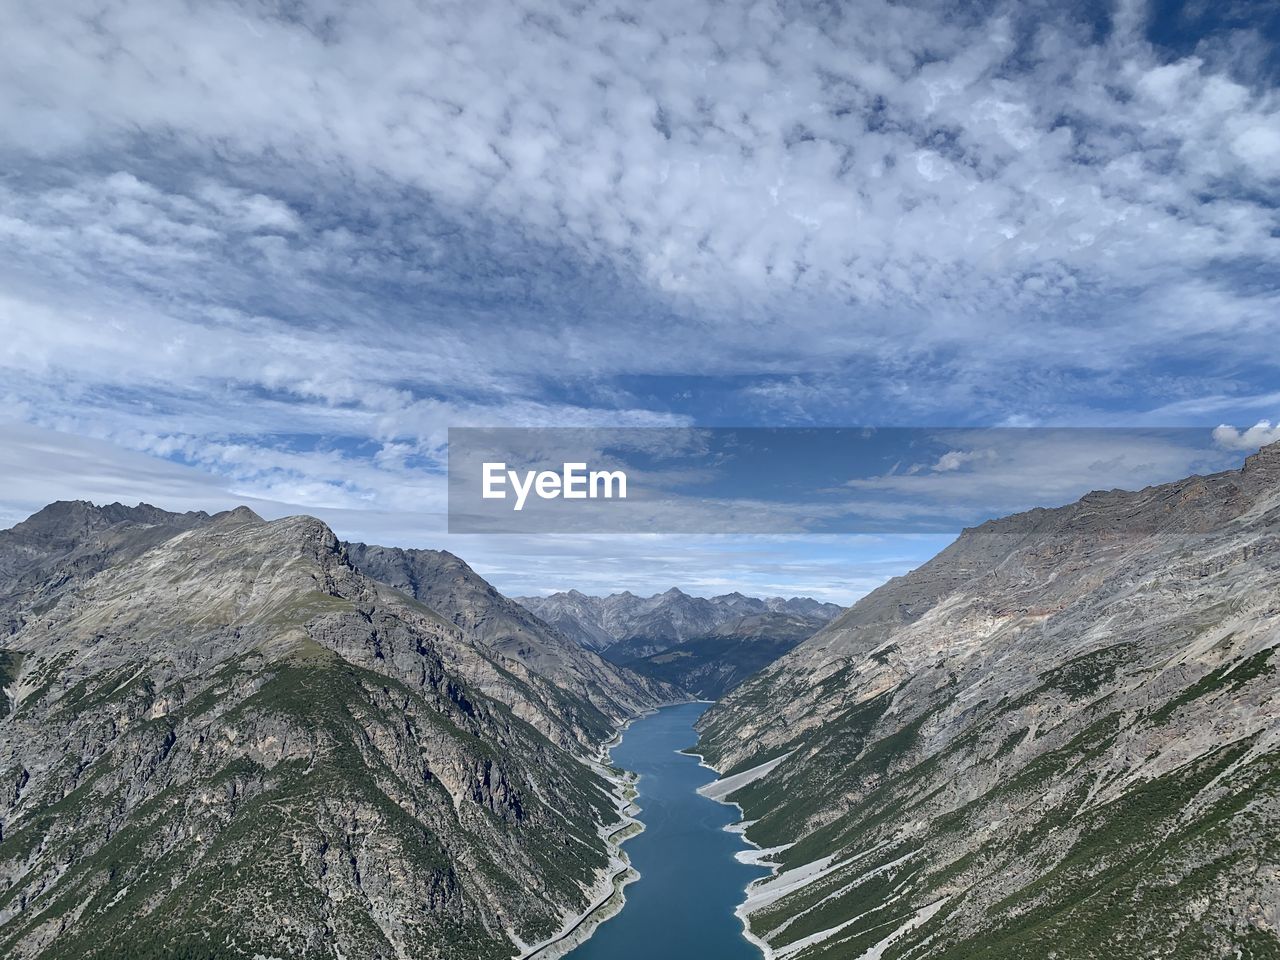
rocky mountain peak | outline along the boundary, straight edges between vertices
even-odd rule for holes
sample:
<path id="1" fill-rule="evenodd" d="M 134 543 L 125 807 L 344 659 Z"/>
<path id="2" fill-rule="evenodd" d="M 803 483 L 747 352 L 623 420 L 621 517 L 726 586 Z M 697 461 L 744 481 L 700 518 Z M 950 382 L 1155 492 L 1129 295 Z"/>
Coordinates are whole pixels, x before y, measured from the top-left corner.
<path id="1" fill-rule="evenodd" d="M 1262 447 L 1255 453 L 1246 458 L 1242 470 L 1242 475 L 1252 481 L 1274 483 L 1280 480 L 1280 440 Z"/>
<path id="2" fill-rule="evenodd" d="M 133 507 L 118 503 L 101 506 L 83 500 L 54 502 L 8 530 L 0 531 L 0 638 L 19 629 L 34 607 L 49 607 L 64 593 L 72 592 L 106 567 L 139 555 L 176 534 L 209 522 L 206 512 L 172 513 L 142 502 Z"/>
<path id="3" fill-rule="evenodd" d="M 588 596 L 576 590 L 539 597 L 516 597 L 516 601 L 585 647 L 603 651 L 622 641 L 643 640 L 650 654 L 693 637 L 709 636 L 725 623 L 749 615 L 775 611 L 815 617 L 819 624 L 839 614 L 843 609 L 837 605 L 804 598 L 762 600 L 737 591 L 709 598 L 690 595 L 677 586 L 645 598 L 626 591 L 602 597 Z"/>
<path id="4" fill-rule="evenodd" d="M 64 536 L 69 537 L 80 536 L 86 532 L 124 523 L 143 525 L 170 523 L 180 519 L 191 523 L 209 519 L 209 515 L 202 511 L 181 514 L 167 511 L 143 502 L 131 507 L 119 502 L 103 505 L 98 505 L 86 500 L 52 502 L 12 528 L 11 534 L 40 537 Z"/>
<path id="5" fill-rule="evenodd" d="M 676 697 L 676 693 L 663 684 L 654 683 L 608 663 L 576 643 L 527 608 L 502 595 L 463 560 L 445 551 L 391 548 L 349 542 L 344 546 L 353 563 L 371 577 L 431 607 L 488 651 L 509 659 L 582 700 L 592 736 L 605 730 L 609 721 L 618 721 L 642 707 Z M 573 603 L 567 594 L 561 594 L 561 601 Z"/>
<path id="6" fill-rule="evenodd" d="M 15 526 L 19 528 L 39 528 L 85 519 L 106 509 L 84 500 L 58 500 L 50 503 Z"/>
<path id="7" fill-rule="evenodd" d="M 221 512 L 212 517 L 213 522 L 228 523 L 264 523 L 264 519 L 247 506 L 241 505 L 230 510 Z"/>
<path id="8" fill-rule="evenodd" d="M 305 515 L 266 522 L 246 508 L 196 516 L 80 503 L 56 504 L 22 530 L 0 531 L 0 585 L 10 587 L 16 627 L 0 644 L 0 834 L 1 956 L 35 960 L 50 957 L 223 956 L 222 940 L 252 944 L 259 956 L 296 955 L 299 944 L 326 944 L 326 956 L 439 958 L 466 943 L 468 956 L 507 957 L 548 936 L 611 886 L 619 807 L 594 757 L 618 720 L 655 704 L 651 684 L 634 683 L 635 702 L 609 701 L 617 718 L 470 632 L 360 570 L 326 524 Z M 451 590 L 466 567 L 451 555 L 424 553 L 445 568 Z M 496 609 L 477 584 L 481 620 Z M 588 654 L 562 639 L 562 649 L 590 662 Z M 41 536 L 51 527 L 79 536 Z M 615 670 L 599 680 L 623 684 Z"/>

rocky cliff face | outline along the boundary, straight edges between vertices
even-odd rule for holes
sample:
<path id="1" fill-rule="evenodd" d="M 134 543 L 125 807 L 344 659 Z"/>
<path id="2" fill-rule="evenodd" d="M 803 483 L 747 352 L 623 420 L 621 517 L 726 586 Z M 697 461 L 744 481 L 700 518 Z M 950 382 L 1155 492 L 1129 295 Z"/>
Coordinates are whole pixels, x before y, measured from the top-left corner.
<path id="1" fill-rule="evenodd" d="M 601 597 L 591 597 L 574 590 L 542 598 L 532 597 L 516 598 L 519 602 L 581 644 L 597 650 L 604 650 L 625 639 L 644 638 L 670 646 L 692 636 L 705 634 L 735 614 L 709 599 L 687 595 L 676 587 L 646 599 L 627 592 Z"/>
<path id="2" fill-rule="evenodd" d="M 353 562 L 367 574 L 424 603 L 458 626 L 468 637 L 526 671 L 551 683 L 563 702 L 561 711 L 574 720 L 573 735 L 583 744 L 596 744 L 606 739 L 620 722 L 657 703 L 680 699 L 683 695 L 673 687 L 611 664 L 553 629 L 524 607 L 500 594 L 459 558 L 445 551 L 390 548 L 349 543 L 345 546 Z"/>
<path id="3" fill-rule="evenodd" d="M 13 528 L 0 531 L 0 646 L 3 637 L 18 630 L 30 612 L 50 608 L 58 598 L 113 563 L 135 557 L 177 533 L 209 521 L 207 512 L 175 514 L 144 504 L 130 508 L 117 503 L 100 508 L 84 501 L 53 503 Z"/>
<path id="4" fill-rule="evenodd" d="M 9 711 L 0 722 L 0 955 L 18 958 L 95 958 L 307 956 L 343 958 L 507 957 L 551 936 L 610 885 L 619 865 L 604 837 L 619 824 L 619 799 L 582 741 L 599 721 L 542 675 L 478 642 L 452 620 L 364 574 L 324 524 L 302 517 L 265 523 L 244 508 L 211 518 L 59 505 L 8 534 L 7 571 L 51 571 L 12 601 L 16 629 L 5 641 L 0 669 Z"/>
<path id="5" fill-rule="evenodd" d="M 779 875 L 755 886 L 741 912 L 771 957 L 1016 958 L 1280 956 L 1280 621 L 1280 445 L 1249 458 L 1244 469 L 1142 490 L 1097 492 L 1070 506 L 1018 515 L 967 531 L 937 558 L 875 592 L 710 710 L 701 723 L 701 751 L 720 771 L 738 776 L 721 791 L 742 806 L 748 837 L 767 849 Z"/>

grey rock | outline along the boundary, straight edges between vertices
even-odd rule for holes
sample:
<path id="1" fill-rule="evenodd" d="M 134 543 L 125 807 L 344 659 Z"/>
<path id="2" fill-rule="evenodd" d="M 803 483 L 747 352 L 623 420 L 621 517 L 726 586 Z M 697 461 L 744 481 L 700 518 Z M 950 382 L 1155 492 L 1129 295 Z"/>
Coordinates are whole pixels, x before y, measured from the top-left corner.
<path id="1" fill-rule="evenodd" d="M 210 517 L 77 505 L 51 507 L 3 540 L 5 569 L 26 577 L 22 593 L 11 593 L 17 628 L 4 642 L 2 677 L 11 710 L 0 721 L 0 955 L 17 958 L 144 958 L 179 955 L 441 958 L 506 957 L 553 934 L 611 885 L 619 860 L 606 836 L 623 822 L 615 786 L 599 763 L 582 702 L 429 606 L 363 573 L 324 523 L 302 516 L 266 523 L 244 508 Z"/>
<path id="2" fill-rule="evenodd" d="M 728 795 L 742 806 L 748 838 L 771 849 L 782 878 L 755 888 L 743 910 L 751 932 L 789 959 L 855 957 L 874 947 L 887 957 L 968 958 L 1139 956 L 1276 956 L 1280 850 L 1280 663 L 1280 444 L 1249 458 L 1243 469 L 1144 489 L 1093 493 L 1064 508 L 1033 511 L 974 527 L 926 565 L 883 586 L 732 693 L 703 717 L 699 750 L 718 770 L 735 774 L 784 756 L 768 773 Z"/>
<path id="3" fill-rule="evenodd" d="M 390 548 L 348 542 L 345 546 L 353 562 L 367 574 L 430 606 L 463 630 L 468 637 L 504 658 L 549 681 L 559 690 L 579 699 L 581 708 L 576 736 L 584 743 L 606 740 L 613 728 L 628 718 L 657 704 L 683 698 L 679 691 L 659 681 L 646 678 L 608 662 L 562 635 L 520 604 L 500 594 L 461 559 L 445 551 Z"/>
<path id="4" fill-rule="evenodd" d="M 709 598 L 693 597 L 674 587 L 663 593 L 645 598 L 626 592 L 593 598 L 574 590 L 552 594 L 546 597 L 517 597 L 517 601 L 568 636 L 593 649 L 604 650 L 623 641 L 648 641 L 650 646 L 646 653 L 655 653 L 691 638 L 708 636 L 724 625 L 739 619 L 773 612 L 809 617 L 823 623 L 844 611 L 842 607 L 808 598 L 753 598 L 736 592 Z"/>

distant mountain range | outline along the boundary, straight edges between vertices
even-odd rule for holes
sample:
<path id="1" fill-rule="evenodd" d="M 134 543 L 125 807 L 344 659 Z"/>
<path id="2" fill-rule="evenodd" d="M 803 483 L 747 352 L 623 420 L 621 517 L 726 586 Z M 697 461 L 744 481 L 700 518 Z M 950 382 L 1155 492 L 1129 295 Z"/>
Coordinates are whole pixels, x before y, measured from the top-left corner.
<path id="1" fill-rule="evenodd" d="M 614 838 L 627 828 L 623 780 L 599 762 L 602 745 L 627 718 L 683 694 L 601 659 L 505 599 L 452 554 L 342 544 L 322 522 L 305 516 L 266 522 L 244 507 L 216 515 L 60 501 L 0 535 L 0 953 L 9 958 L 92 960 L 316 955 L 355 958 L 508 957 L 555 937 L 591 904 L 606 901 L 628 868 Z"/>
<path id="2" fill-rule="evenodd" d="M 729 778 L 709 791 L 740 804 L 747 832 L 779 874 L 754 885 L 740 914 L 769 956 L 794 960 L 843 960 L 854 957 L 1015 960 L 1113 957 L 1280 958 L 1280 443 L 1249 457 L 1242 469 L 1133 491 L 1098 491 L 1062 508 L 1035 510 L 971 528 L 927 564 L 882 586 L 786 655 L 737 687 L 701 718 L 699 753 Z"/>
<path id="3" fill-rule="evenodd" d="M 710 635 L 720 627 L 736 620 L 772 613 L 800 616 L 823 624 L 843 611 L 841 606 L 804 597 L 759 599 L 736 592 L 708 598 L 692 596 L 674 587 L 665 592 L 648 597 L 622 592 L 602 597 L 588 596 L 576 590 L 555 593 L 544 597 L 519 597 L 513 598 L 560 632 L 589 648 L 603 652 L 618 643 L 631 642 L 634 655 L 649 654 L 692 638 Z M 635 641 L 652 641 L 652 648 L 646 649 Z"/>
<path id="4" fill-rule="evenodd" d="M 615 644 L 603 652 L 604 656 L 636 672 L 668 683 L 699 699 L 712 700 L 718 699 L 818 631 L 827 621 L 817 617 L 775 612 L 768 612 L 739 618 L 720 625 L 707 635 L 689 638 L 672 645 L 659 645 L 648 639 Z"/>
<path id="5" fill-rule="evenodd" d="M 805 597 L 760 599 L 736 592 L 709 598 L 691 596 L 674 587 L 663 593 L 643 598 L 626 591 L 598 598 L 573 590 L 544 597 L 520 597 L 515 599 L 556 629 L 615 663 L 676 686 L 699 698 L 716 699 L 811 635 L 844 610 L 840 606 Z"/>

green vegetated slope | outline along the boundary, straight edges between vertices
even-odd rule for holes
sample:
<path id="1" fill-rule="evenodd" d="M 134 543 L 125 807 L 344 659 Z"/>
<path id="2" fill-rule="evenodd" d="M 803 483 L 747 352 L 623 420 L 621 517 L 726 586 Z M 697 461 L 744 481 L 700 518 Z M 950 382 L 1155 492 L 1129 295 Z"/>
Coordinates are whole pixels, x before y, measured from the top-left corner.
<path id="1" fill-rule="evenodd" d="M 718 627 L 708 635 L 691 637 L 649 653 L 656 642 L 648 636 L 635 641 L 623 640 L 609 646 L 604 655 L 615 663 L 641 674 L 673 685 L 700 699 L 718 699 L 822 628 L 827 621 L 819 617 L 770 612 L 735 619 Z"/>
<path id="2" fill-rule="evenodd" d="M 93 575 L 25 622 L 7 641 L 3 665 L 12 708 L 0 726 L 0 954 L 13 958 L 416 957 L 506 957 L 558 930 L 566 915 L 582 910 L 611 866 L 601 834 L 619 819 L 608 785 L 575 745 L 596 715 L 520 664 L 488 653 L 430 608 L 374 582 L 354 567 L 329 529 L 307 517 L 264 523 L 244 510 L 215 517 Z"/>
<path id="3" fill-rule="evenodd" d="M 748 924 L 781 957 L 945 960 L 1134 957 L 1280 957 L 1280 448 L 1271 446 L 1236 471 L 1131 493 L 1098 493 L 1062 509 L 1035 511 L 970 530 L 936 559 L 879 590 L 709 711 L 702 722 L 700 752 L 727 774 L 788 754 L 770 773 L 735 792 L 752 840 L 775 851 L 781 874 L 750 891 Z"/>

